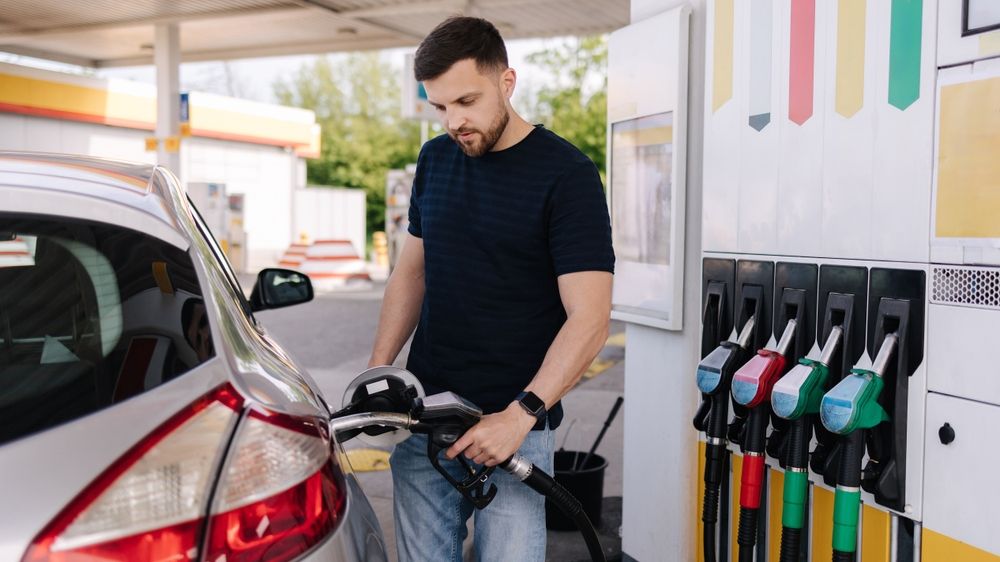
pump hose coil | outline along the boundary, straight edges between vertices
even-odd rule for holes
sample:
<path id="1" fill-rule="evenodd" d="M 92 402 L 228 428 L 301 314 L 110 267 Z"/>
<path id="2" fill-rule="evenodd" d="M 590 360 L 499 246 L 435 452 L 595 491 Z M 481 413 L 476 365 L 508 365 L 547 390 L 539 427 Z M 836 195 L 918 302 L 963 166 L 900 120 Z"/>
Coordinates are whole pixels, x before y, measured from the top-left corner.
<path id="1" fill-rule="evenodd" d="M 758 509 L 742 507 L 741 505 L 738 532 L 739 558 L 739 562 L 753 562 L 757 535 L 758 515 Z"/>
<path id="2" fill-rule="evenodd" d="M 705 562 L 715 562 L 716 558 L 715 539 L 715 529 L 718 518 L 718 514 L 720 495 L 719 487 L 707 486 L 705 490 L 703 511 L 702 518 L 704 535 L 703 535 Z"/>
<path id="3" fill-rule="evenodd" d="M 780 552 L 780 562 L 799 562 L 802 558 L 800 548 L 801 550 L 802 528 L 783 527 L 782 530 Z"/>

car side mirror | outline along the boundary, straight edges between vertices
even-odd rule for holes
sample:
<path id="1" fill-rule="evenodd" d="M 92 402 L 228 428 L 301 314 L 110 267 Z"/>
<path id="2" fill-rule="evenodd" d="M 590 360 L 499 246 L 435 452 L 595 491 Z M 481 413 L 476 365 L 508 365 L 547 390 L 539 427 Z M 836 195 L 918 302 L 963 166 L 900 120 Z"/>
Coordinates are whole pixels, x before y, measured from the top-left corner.
<path id="1" fill-rule="evenodd" d="M 267 268 L 259 272 L 250 297 L 251 311 L 256 311 L 286 307 L 307 302 L 313 299 L 314 293 L 311 282 L 307 275 L 292 270 L 272 268 Z"/>

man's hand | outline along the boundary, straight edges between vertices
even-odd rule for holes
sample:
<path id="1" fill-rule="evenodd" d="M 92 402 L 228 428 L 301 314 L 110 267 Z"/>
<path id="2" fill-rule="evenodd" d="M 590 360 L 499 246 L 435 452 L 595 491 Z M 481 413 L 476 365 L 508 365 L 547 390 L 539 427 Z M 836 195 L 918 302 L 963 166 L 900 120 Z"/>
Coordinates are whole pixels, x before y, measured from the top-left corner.
<path id="1" fill-rule="evenodd" d="M 447 459 L 453 459 L 463 453 L 469 459 L 478 464 L 489 466 L 494 466 L 505 461 L 518 450 L 537 420 L 523 409 L 517 402 L 512 402 L 504 411 L 484 416 L 478 423 L 467 431 L 446 453 Z"/>

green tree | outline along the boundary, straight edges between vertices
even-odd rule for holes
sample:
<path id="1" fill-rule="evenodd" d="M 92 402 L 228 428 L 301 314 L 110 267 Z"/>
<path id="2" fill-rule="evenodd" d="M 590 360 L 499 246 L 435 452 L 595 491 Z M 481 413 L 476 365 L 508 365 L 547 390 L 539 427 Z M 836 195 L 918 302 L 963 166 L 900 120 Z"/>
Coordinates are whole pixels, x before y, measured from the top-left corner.
<path id="1" fill-rule="evenodd" d="M 540 68 L 550 79 L 533 94 L 534 101 L 528 112 L 535 121 L 543 123 L 549 128 L 575 145 L 595 162 L 603 177 L 605 173 L 607 85 L 607 38 L 602 35 L 566 39 L 556 47 L 532 53 L 526 58 L 529 63 Z"/>
<path id="2" fill-rule="evenodd" d="M 307 161 L 307 180 L 310 184 L 364 189 L 366 193 L 368 234 L 385 228 L 385 188 L 387 172 L 416 161 L 420 142 L 419 124 L 401 117 L 400 71 L 387 62 L 376 51 L 323 57 L 302 66 L 294 77 L 287 81 L 279 81 L 273 87 L 280 103 L 312 110 L 321 129 L 321 157 Z"/>

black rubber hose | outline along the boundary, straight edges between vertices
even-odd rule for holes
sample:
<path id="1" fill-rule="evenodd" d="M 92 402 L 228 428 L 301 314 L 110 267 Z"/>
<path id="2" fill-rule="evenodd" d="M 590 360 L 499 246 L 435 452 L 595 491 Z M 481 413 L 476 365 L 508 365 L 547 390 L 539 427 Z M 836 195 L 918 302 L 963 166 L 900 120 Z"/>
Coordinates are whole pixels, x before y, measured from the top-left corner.
<path id="1" fill-rule="evenodd" d="M 549 475 L 541 470 L 536 466 L 532 465 L 530 473 L 523 481 L 527 485 L 539 493 L 552 500 L 566 516 L 574 521 L 584 538 L 593 562 L 606 562 L 606 558 L 595 528 L 578 500 Z"/>
<path id="2" fill-rule="evenodd" d="M 801 554 L 801 547 L 802 533 L 803 529 L 797 528 L 783 527 L 782 530 L 780 552 L 780 562 L 798 562 L 802 559 Z"/>
<path id="3" fill-rule="evenodd" d="M 703 536 L 704 558 L 705 562 L 716 562 L 715 533 L 718 516 L 720 493 L 718 488 L 706 487 L 705 491 L 704 500 L 703 513 L 702 517 L 704 530 Z"/>
<path id="4" fill-rule="evenodd" d="M 843 446 L 837 482 L 838 485 L 855 488 L 859 488 L 861 483 L 861 464 L 865 451 L 865 435 L 863 430 L 856 430 L 845 437 L 842 442 Z"/>
<path id="5" fill-rule="evenodd" d="M 832 558 L 833 562 L 856 562 L 856 552 L 844 552 L 834 550 Z"/>
<path id="6" fill-rule="evenodd" d="M 750 508 L 741 507 L 740 514 L 738 535 L 739 555 L 739 562 L 753 562 L 754 558 L 757 533 L 758 510 Z"/>

